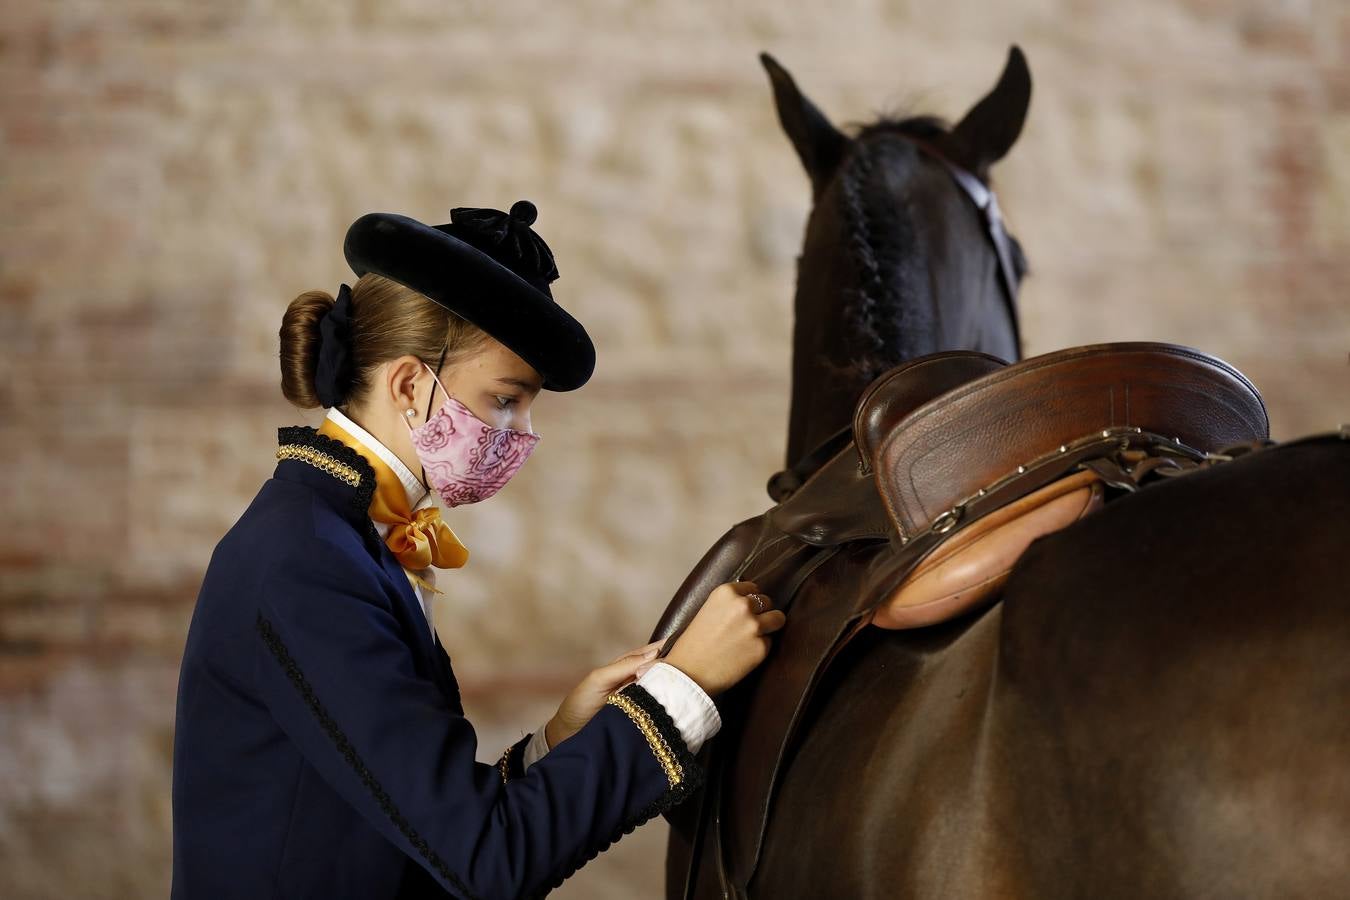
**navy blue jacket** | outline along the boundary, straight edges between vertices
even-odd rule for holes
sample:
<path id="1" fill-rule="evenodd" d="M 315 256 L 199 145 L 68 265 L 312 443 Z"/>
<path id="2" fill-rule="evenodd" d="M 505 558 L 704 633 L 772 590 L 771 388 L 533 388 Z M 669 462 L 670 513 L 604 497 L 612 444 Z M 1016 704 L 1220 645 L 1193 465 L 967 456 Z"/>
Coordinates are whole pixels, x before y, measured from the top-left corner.
<path id="1" fill-rule="evenodd" d="M 477 738 L 463 711 L 450 660 L 431 631 L 407 577 L 368 519 L 375 473 L 357 451 L 306 426 L 280 427 L 277 469 L 213 552 L 190 623 L 178 688 L 173 766 L 173 899 L 209 898 L 511 898 L 543 895 L 626 832 L 685 798 L 703 778 L 665 709 L 639 685 L 625 686 L 583 729 L 524 771 L 520 762 L 528 736 L 505 750 L 496 766 L 476 762 Z"/>

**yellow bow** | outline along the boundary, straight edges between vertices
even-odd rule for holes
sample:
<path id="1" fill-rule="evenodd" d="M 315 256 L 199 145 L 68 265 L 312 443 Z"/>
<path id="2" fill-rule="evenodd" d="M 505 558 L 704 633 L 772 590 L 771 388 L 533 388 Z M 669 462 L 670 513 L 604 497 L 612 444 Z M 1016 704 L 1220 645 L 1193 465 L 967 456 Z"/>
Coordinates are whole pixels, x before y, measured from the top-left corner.
<path id="1" fill-rule="evenodd" d="M 436 593 L 444 593 L 414 572 L 432 566 L 440 568 L 459 568 L 467 563 L 469 552 L 449 527 L 442 521 L 440 509 L 433 505 L 412 511 L 408 502 L 406 490 L 396 473 L 383 460 L 329 417 L 321 424 L 319 432 L 342 442 L 358 452 L 370 463 L 376 474 L 376 488 L 369 510 L 372 520 L 390 525 L 384 541 L 404 569 L 409 579 Z"/>

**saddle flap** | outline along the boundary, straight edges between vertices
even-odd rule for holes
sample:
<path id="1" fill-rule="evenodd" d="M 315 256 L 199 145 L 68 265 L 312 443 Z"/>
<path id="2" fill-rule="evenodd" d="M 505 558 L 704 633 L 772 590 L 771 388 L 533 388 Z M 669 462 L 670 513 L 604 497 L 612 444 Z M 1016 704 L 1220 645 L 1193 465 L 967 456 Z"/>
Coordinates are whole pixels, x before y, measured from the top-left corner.
<path id="1" fill-rule="evenodd" d="M 829 546 L 869 538 L 886 539 L 890 533 L 889 520 L 877 494 L 873 477 L 861 469 L 855 444 L 849 442 L 788 497 L 767 513 L 772 526 L 777 531 L 813 546 Z"/>
<path id="2" fill-rule="evenodd" d="M 1226 363 L 1190 348 L 1161 343 L 1133 342 L 1079 347 L 1035 357 L 1008 366 L 940 395 L 912 412 L 884 439 L 874 459 L 880 493 L 902 543 L 929 528 L 940 516 L 1032 461 L 1093 433 L 1114 428 L 1134 428 L 1169 437 L 1198 451 L 1214 451 L 1227 444 L 1268 436 L 1268 419 L 1258 391 L 1245 377 Z"/>

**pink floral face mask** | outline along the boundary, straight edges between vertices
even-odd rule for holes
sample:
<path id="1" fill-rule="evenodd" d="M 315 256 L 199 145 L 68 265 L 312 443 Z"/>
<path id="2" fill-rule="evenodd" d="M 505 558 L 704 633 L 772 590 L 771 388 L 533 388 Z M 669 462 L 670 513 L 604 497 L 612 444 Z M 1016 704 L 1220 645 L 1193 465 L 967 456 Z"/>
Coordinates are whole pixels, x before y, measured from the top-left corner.
<path id="1" fill-rule="evenodd" d="M 474 415 L 469 408 L 446 392 L 446 401 L 424 423 L 416 427 L 407 422 L 415 451 L 424 469 L 429 485 L 449 508 L 491 498 L 519 470 L 540 439 L 539 434 L 509 429 L 493 428 Z M 444 387 L 425 361 L 425 365 L 444 393 Z"/>

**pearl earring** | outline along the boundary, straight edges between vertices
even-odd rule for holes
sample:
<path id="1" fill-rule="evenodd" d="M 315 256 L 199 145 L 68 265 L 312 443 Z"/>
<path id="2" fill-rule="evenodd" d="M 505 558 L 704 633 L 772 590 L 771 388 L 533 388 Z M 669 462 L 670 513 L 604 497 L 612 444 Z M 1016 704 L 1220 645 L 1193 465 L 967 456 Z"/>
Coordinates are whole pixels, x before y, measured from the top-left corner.
<path id="1" fill-rule="evenodd" d="M 406 414 L 409 418 L 415 416 L 415 409 L 410 408 L 406 410 Z"/>

